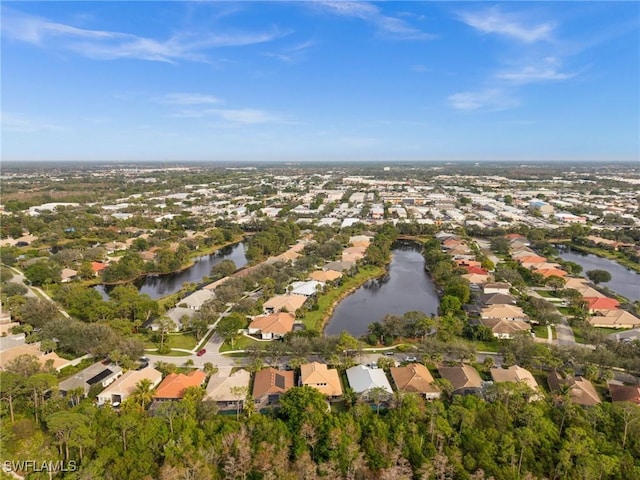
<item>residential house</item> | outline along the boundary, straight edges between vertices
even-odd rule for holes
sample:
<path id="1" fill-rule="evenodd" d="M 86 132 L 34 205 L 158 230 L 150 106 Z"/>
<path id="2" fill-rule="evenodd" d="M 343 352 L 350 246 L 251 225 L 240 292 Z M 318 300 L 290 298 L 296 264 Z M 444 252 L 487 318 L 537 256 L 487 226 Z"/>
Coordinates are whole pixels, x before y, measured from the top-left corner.
<path id="1" fill-rule="evenodd" d="M 95 276 L 99 276 L 102 272 L 103 270 L 107 268 L 107 264 L 106 264 L 102 262 L 97 262 L 93 261 L 95 262 L 91 262 L 91 266 L 92 270 L 93 271 Z"/>
<path id="2" fill-rule="evenodd" d="M 498 293 L 509 294 L 510 292 L 511 284 L 503 282 L 491 282 L 485 284 L 483 288 L 483 293 L 487 294 L 492 293 Z"/>
<path id="3" fill-rule="evenodd" d="M 211 300 L 215 298 L 215 294 L 213 291 L 206 289 L 201 289 L 194 292 L 181 300 L 178 305 L 184 308 L 187 308 L 198 311 L 206 301 Z"/>
<path id="4" fill-rule="evenodd" d="M 616 381 L 610 381 L 608 385 L 610 395 L 613 402 L 630 402 L 635 404 L 640 405 L 640 385 L 632 385 L 628 386 Z"/>
<path id="5" fill-rule="evenodd" d="M 324 395 L 328 397 L 335 398 L 342 396 L 343 391 L 339 375 L 337 369 L 329 369 L 327 365 L 317 362 L 313 362 L 301 365 L 300 385 L 306 385 L 318 389 Z"/>
<path id="6" fill-rule="evenodd" d="M 482 285 L 490 281 L 491 277 L 487 274 L 484 275 L 467 273 L 460 276 L 470 282 L 470 284 L 474 285 Z"/>
<path id="7" fill-rule="evenodd" d="M 187 374 L 175 373 L 168 374 L 158 387 L 154 395 L 154 401 L 163 401 L 178 400 L 184 397 L 185 389 L 196 386 L 201 386 L 206 378 L 206 374 L 200 370 L 193 370 Z"/>
<path id="8" fill-rule="evenodd" d="M 248 328 L 248 333 L 252 335 L 260 335 L 262 339 L 269 340 L 283 337 L 288 333 L 292 331 L 295 320 L 294 314 L 280 311 L 272 314 L 256 316 L 252 320 Z"/>
<path id="9" fill-rule="evenodd" d="M 581 377 L 575 377 L 563 378 L 561 374 L 556 371 L 552 371 L 547 375 L 547 380 L 550 390 L 554 392 L 560 391 L 564 386 L 568 387 L 571 402 L 578 405 L 589 406 L 595 405 L 602 402 L 592 383 L 588 380 Z"/>
<path id="10" fill-rule="evenodd" d="M 621 328 L 628 329 L 640 327 L 640 319 L 629 312 L 619 309 L 607 310 L 601 314 L 597 314 L 589 318 L 588 320 L 591 325 L 595 327 L 614 328 Z"/>
<path id="11" fill-rule="evenodd" d="M 453 387 L 453 394 L 475 394 L 479 393 L 483 385 L 483 381 L 478 373 L 471 365 L 463 364 L 464 365 L 450 367 L 442 366 L 437 369 L 441 377 L 449 381 Z"/>
<path id="12" fill-rule="evenodd" d="M 371 390 L 375 388 L 380 388 L 390 395 L 392 394 L 392 389 L 390 384 L 386 377 L 384 370 L 380 369 L 372 369 L 365 365 L 357 365 L 346 370 L 346 374 L 350 385 L 353 390 L 364 398 L 368 398 Z"/>
<path id="13" fill-rule="evenodd" d="M 416 393 L 424 397 L 428 400 L 438 399 L 441 394 L 441 390 L 435 385 L 433 377 L 429 371 L 424 365 L 417 363 L 412 363 L 404 367 L 391 367 L 390 372 L 398 390 L 405 393 Z"/>
<path id="14" fill-rule="evenodd" d="M 111 364 L 106 365 L 100 362 L 98 362 L 84 369 L 67 379 L 59 383 L 59 390 L 64 396 L 70 391 L 78 388 L 83 390 L 83 395 L 86 396 L 91 388 L 98 385 L 104 388 L 112 383 L 123 374 L 121 367 Z"/>
<path id="15" fill-rule="evenodd" d="M 490 369 L 491 377 L 495 383 L 511 382 L 512 383 L 525 383 L 534 393 L 530 398 L 530 400 L 538 400 L 542 399 L 539 386 L 532 374 L 527 370 L 517 365 L 514 365 L 508 368 L 495 367 Z"/>
<path id="16" fill-rule="evenodd" d="M 122 375 L 112 383 L 104 390 L 97 395 L 97 399 L 98 405 L 103 405 L 110 402 L 113 406 L 121 403 L 134 393 L 138 384 L 145 379 L 150 381 L 153 389 L 162 381 L 162 373 L 152 367 L 148 366 L 140 370 L 130 370 Z"/>
<path id="17" fill-rule="evenodd" d="M 35 357 L 43 368 L 50 366 L 58 372 L 67 366 L 71 365 L 72 361 L 61 358 L 54 352 L 43 353 L 39 348 L 40 342 L 29 344 L 17 345 L 0 352 L 0 370 L 4 370 L 8 363 L 23 355 L 27 355 Z"/>
<path id="18" fill-rule="evenodd" d="M 511 339 L 516 335 L 522 332 L 531 332 L 531 326 L 529 323 L 517 320 L 512 320 L 500 318 L 481 318 L 480 323 L 491 330 L 493 334 L 493 336 L 499 339 Z"/>
<path id="19" fill-rule="evenodd" d="M 583 278 L 569 277 L 571 278 L 567 278 L 565 284 L 564 288 L 567 289 L 578 289 L 586 287 L 588 283 L 589 283 L 587 279 Z"/>
<path id="20" fill-rule="evenodd" d="M 309 278 L 316 281 L 324 283 L 334 281 L 342 277 L 343 274 L 341 272 L 334 270 L 320 270 L 312 272 L 309 276 Z"/>
<path id="21" fill-rule="evenodd" d="M 317 295 L 318 291 L 321 291 L 325 284 L 321 282 L 315 280 L 305 281 L 296 281 L 291 283 L 289 287 L 291 287 L 290 293 L 297 295 L 302 295 L 306 297 Z"/>
<path id="22" fill-rule="evenodd" d="M 342 260 L 354 263 L 364 258 L 366 249 L 368 247 L 361 246 L 359 247 L 350 247 L 343 250 L 342 255 Z"/>
<path id="23" fill-rule="evenodd" d="M 285 371 L 279 370 L 269 367 L 256 372 L 253 385 L 253 392 L 252 396 L 257 404 L 266 405 L 273 405 L 278 403 L 280 395 L 286 392 L 294 386 L 294 371 Z"/>
<path id="24" fill-rule="evenodd" d="M 61 272 L 61 283 L 68 283 L 77 278 L 78 273 L 76 270 L 68 268 L 63 268 Z"/>
<path id="25" fill-rule="evenodd" d="M 541 268 L 535 270 L 535 273 L 541 274 L 544 278 L 548 278 L 554 276 L 562 278 L 566 276 L 567 276 L 567 272 L 563 270 L 556 268 Z"/>
<path id="26" fill-rule="evenodd" d="M 485 305 L 515 305 L 517 301 L 516 298 L 509 294 L 497 293 L 491 293 L 487 294 L 480 295 L 480 301 Z"/>
<path id="27" fill-rule="evenodd" d="M 513 305 L 506 305 L 502 304 L 500 305 L 490 305 L 481 309 L 481 318 L 485 319 L 492 318 L 497 318 L 509 320 L 529 321 L 529 318 L 520 307 Z"/>
<path id="28" fill-rule="evenodd" d="M 244 402 L 249 391 L 251 377 L 249 372 L 244 369 L 239 369 L 232 373 L 233 367 L 219 367 L 219 371 L 212 375 L 207 385 L 205 399 L 211 400 L 217 403 L 218 409 L 223 411 L 243 408 Z"/>
<path id="29" fill-rule="evenodd" d="M 584 297 L 584 299 L 587 303 L 587 307 L 590 314 L 594 314 L 597 312 L 605 312 L 618 309 L 620 305 L 618 301 L 614 299 L 607 297 Z"/>
<path id="30" fill-rule="evenodd" d="M 341 260 L 343 261 L 336 261 L 330 262 L 324 265 L 322 269 L 326 271 L 330 270 L 334 270 L 340 272 L 350 271 L 355 265 L 355 262 Z"/>
<path id="31" fill-rule="evenodd" d="M 289 294 L 287 295 L 281 295 L 275 296 L 268 300 L 263 305 L 264 312 L 269 314 L 284 311 L 291 313 L 295 313 L 304 304 L 308 297 L 301 295 Z"/>

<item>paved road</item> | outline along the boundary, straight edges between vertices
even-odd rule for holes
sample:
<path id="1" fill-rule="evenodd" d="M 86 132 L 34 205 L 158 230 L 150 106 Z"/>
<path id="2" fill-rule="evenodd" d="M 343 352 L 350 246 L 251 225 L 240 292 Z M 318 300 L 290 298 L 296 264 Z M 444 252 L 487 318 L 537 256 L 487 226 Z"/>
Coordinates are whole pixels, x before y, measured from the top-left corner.
<path id="1" fill-rule="evenodd" d="M 566 345 L 575 346 L 576 344 L 574 335 L 572 330 L 568 323 L 566 316 L 562 316 L 560 322 L 556 324 L 555 329 L 556 330 L 557 342 L 558 345 Z"/>

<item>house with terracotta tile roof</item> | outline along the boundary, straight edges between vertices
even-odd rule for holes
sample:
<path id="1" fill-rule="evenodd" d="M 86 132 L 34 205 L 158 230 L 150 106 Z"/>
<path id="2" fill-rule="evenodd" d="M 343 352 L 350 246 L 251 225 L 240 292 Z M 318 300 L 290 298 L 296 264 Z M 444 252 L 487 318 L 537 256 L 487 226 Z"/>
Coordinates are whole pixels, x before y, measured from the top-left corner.
<path id="1" fill-rule="evenodd" d="M 618 301 L 614 299 L 607 297 L 584 297 L 584 299 L 587 303 L 587 306 L 591 314 L 604 311 L 614 310 L 618 309 L 620 305 Z"/>
<path id="2" fill-rule="evenodd" d="M 200 370 L 193 370 L 187 374 L 177 373 L 172 373 L 166 376 L 164 380 L 159 385 L 154 395 L 154 400 L 158 401 L 177 400 L 183 398 L 186 389 L 195 386 L 201 386 L 206 378 L 206 374 Z"/>
<path id="3" fill-rule="evenodd" d="M 295 320 L 294 314 L 285 312 L 279 312 L 267 315 L 254 316 L 248 328 L 248 333 L 251 335 L 259 335 L 264 340 L 269 340 L 278 338 L 282 338 L 288 333 L 292 331 Z"/>
<path id="4" fill-rule="evenodd" d="M 595 405 L 602 402 L 592 383 L 588 380 L 581 377 L 574 377 L 564 378 L 558 371 L 551 371 L 547 377 L 547 380 L 550 390 L 554 392 L 560 391 L 563 386 L 568 387 L 571 402 L 578 405 L 589 406 Z"/>
<path id="5" fill-rule="evenodd" d="M 527 268 L 529 267 L 524 265 L 526 264 L 532 265 L 536 264 L 539 264 L 547 262 L 547 258 L 536 255 L 529 255 L 527 256 L 522 256 L 517 259 L 519 263 L 520 263 Z"/>
<path id="6" fill-rule="evenodd" d="M 535 272 L 541 274 L 544 278 L 548 278 L 552 276 L 555 276 L 563 278 L 563 277 L 567 276 L 567 272 L 563 270 L 557 269 L 559 268 L 542 268 L 544 269 L 539 269 L 535 270 Z"/>
<path id="7" fill-rule="evenodd" d="M 435 383 L 434 379 L 430 372 L 424 365 L 417 363 L 412 363 L 404 367 L 391 367 L 390 372 L 398 390 L 405 393 L 416 393 L 429 400 L 438 399 L 441 395 L 441 391 Z"/>
<path id="8" fill-rule="evenodd" d="M 102 262 L 97 262 L 93 261 L 95 262 L 91 262 L 91 267 L 93 271 L 96 276 L 100 274 L 104 269 L 106 269 L 108 265 Z"/>
<path id="9" fill-rule="evenodd" d="M 463 364 L 463 365 L 450 367 L 444 366 L 438 367 L 438 371 L 441 377 L 449 381 L 453 388 L 453 394 L 475 394 L 479 393 L 483 385 L 483 381 L 478 372 L 471 365 Z"/>
<path id="10" fill-rule="evenodd" d="M 306 363 L 300 366 L 300 385 L 306 385 L 317 389 L 327 397 L 337 398 L 342 396 L 343 391 L 339 375 L 337 369 L 331 369 L 325 364 L 317 362 Z"/>
<path id="11" fill-rule="evenodd" d="M 488 275 L 488 271 L 479 267 L 473 266 L 466 266 L 468 267 L 464 267 L 469 274 Z"/>
<path id="12" fill-rule="evenodd" d="M 273 405 L 278 403 L 280 395 L 285 393 L 290 389 L 294 387 L 294 371 L 285 371 L 279 370 L 269 367 L 256 372 L 254 379 L 252 396 L 257 404 L 268 405 Z"/>

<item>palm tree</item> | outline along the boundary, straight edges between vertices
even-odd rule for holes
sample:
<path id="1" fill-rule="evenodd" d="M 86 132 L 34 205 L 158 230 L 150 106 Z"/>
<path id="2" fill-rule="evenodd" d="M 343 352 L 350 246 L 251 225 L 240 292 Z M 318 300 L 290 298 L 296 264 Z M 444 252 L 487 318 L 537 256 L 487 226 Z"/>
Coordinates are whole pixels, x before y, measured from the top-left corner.
<path id="1" fill-rule="evenodd" d="M 370 401 L 376 405 L 376 411 L 379 416 L 380 405 L 388 398 L 388 393 L 383 387 L 377 386 L 370 389 L 368 393 L 368 397 Z"/>
<path id="2" fill-rule="evenodd" d="M 153 384 L 150 379 L 144 378 L 137 383 L 134 392 L 132 396 L 135 399 L 136 403 L 139 402 L 142 409 L 145 409 L 148 404 L 153 400 Z"/>

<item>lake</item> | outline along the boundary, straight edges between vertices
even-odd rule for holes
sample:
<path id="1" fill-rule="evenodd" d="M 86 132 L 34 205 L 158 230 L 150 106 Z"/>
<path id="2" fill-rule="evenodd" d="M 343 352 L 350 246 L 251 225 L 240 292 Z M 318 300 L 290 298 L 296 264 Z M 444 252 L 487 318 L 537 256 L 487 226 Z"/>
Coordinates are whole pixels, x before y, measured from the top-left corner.
<path id="1" fill-rule="evenodd" d="M 640 274 L 628 269 L 614 261 L 596 256 L 592 254 L 585 254 L 579 251 L 573 250 L 559 250 L 559 256 L 564 260 L 574 262 L 582 266 L 583 270 L 582 275 L 586 277 L 586 272 L 592 270 L 604 270 L 609 272 L 612 277 L 612 281 L 600 284 L 632 301 L 640 300 Z"/>
<path id="2" fill-rule="evenodd" d="M 367 333 L 368 325 L 377 321 L 381 321 L 388 314 L 396 314 L 401 315 L 409 311 L 421 311 L 427 314 L 437 314 L 439 301 L 435 286 L 425 269 L 425 262 L 421 252 L 421 246 L 414 242 L 397 242 L 392 251 L 392 260 L 389 266 L 388 274 L 383 277 L 369 281 L 343 300 L 336 308 L 325 329 L 325 335 L 336 335 L 343 331 L 347 331 L 355 337 L 359 337 Z"/>
<path id="3" fill-rule="evenodd" d="M 193 266 L 179 272 L 157 276 L 148 276 L 135 282 L 134 283 L 141 294 L 148 294 L 151 298 L 155 299 L 172 294 L 180 290 L 185 282 L 200 283 L 204 277 L 209 276 L 212 267 L 224 260 L 232 260 L 235 264 L 237 269 L 244 267 L 247 263 L 245 252 L 245 242 L 239 242 L 239 243 L 222 248 L 212 254 L 199 257 L 196 258 Z M 108 299 L 108 293 L 113 286 L 99 285 L 93 288 L 100 292 L 104 299 Z"/>

